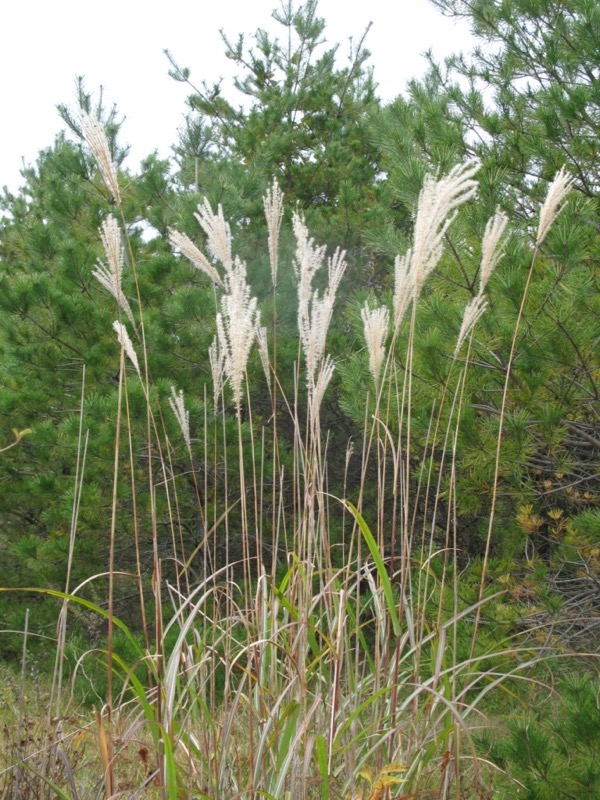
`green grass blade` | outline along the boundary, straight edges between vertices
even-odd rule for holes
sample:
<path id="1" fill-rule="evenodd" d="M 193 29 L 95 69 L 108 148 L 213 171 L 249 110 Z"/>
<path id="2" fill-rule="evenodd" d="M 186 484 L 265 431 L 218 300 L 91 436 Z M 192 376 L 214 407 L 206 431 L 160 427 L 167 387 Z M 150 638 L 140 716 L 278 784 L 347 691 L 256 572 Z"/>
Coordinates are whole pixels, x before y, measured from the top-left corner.
<path id="1" fill-rule="evenodd" d="M 329 784 L 328 763 L 327 750 L 324 738 L 320 733 L 315 740 L 314 749 L 316 754 L 318 769 L 321 776 L 321 789 L 320 796 L 321 800 L 330 800 Z"/>
<path id="2" fill-rule="evenodd" d="M 178 800 L 177 783 L 177 767 L 175 762 L 171 740 L 167 733 L 163 728 L 162 735 L 162 742 L 164 750 L 166 786 L 166 796 L 168 800 Z"/>
<path id="3" fill-rule="evenodd" d="M 363 517 L 355 506 L 349 501 L 345 499 L 344 503 L 354 517 L 359 527 L 370 552 L 377 569 L 377 573 L 383 590 L 394 634 L 397 638 L 401 633 L 401 629 L 396 610 L 396 605 L 391 583 L 380 552 L 374 537 Z"/>

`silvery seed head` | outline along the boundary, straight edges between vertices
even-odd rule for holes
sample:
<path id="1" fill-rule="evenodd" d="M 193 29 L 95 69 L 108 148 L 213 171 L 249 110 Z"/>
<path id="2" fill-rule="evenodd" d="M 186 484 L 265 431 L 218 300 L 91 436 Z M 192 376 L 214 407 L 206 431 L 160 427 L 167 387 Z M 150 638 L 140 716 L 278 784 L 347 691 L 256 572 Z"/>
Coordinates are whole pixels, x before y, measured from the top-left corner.
<path id="1" fill-rule="evenodd" d="M 385 341 L 388 335 L 389 319 L 389 312 L 386 306 L 382 306 L 371 310 L 367 302 L 361 311 L 361 315 L 364 326 L 364 334 L 369 356 L 369 367 L 374 380 L 375 385 L 378 386 L 379 376 L 385 357 Z"/>
<path id="2" fill-rule="evenodd" d="M 536 240 L 536 247 L 540 246 L 546 237 L 551 227 L 564 206 L 564 200 L 572 188 L 573 178 L 566 171 L 564 165 L 549 186 L 545 201 L 541 209 L 538 230 Z"/>
<path id="3" fill-rule="evenodd" d="M 213 400 L 215 412 L 217 408 L 220 395 L 223 387 L 224 373 L 224 355 L 219 345 L 219 340 L 216 335 L 209 349 L 209 359 L 213 383 Z"/>
<path id="4" fill-rule="evenodd" d="M 271 390 L 271 372 L 269 358 L 267 335 L 267 329 L 263 326 L 259 326 L 256 331 L 256 338 L 260 357 L 269 390 L 269 393 Z"/>
<path id="5" fill-rule="evenodd" d="M 205 273 L 213 283 L 222 287 L 222 282 L 220 276 L 215 268 L 206 257 L 196 246 L 187 235 L 181 233 L 173 229 L 169 229 L 169 240 L 172 246 L 180 251 L 192 264 L 197 269 Z"/>
<path id="6" fill-rule="evenodd" d="M 100 234 L 107 260 L 106 264 L 99 261 L 91 274 L 112 294 L 121 310 L 125 313 L 131 324 L 135 327 L 134 319 L 130 305 L 122 290 L 122 273 L 124 262 L 124 253 L 120 228 L 114 216 L 110 215 L 101 226 Z"/>
<path id="7" fill-rule="evenodd" d="M 117 334 L 118 340 L 125 353 L 134 367 L 141 380 L 141 374 L 138 359 L 126 328 L 120 321 L 113 321 L 113 328 Z"/>
<path id="8" fill-rule="evenodd" d="M 507 215 L 498 210 L 489 220 L 486 226 L 482 242 L 480 273 L 480 280 L 479 295 L 483 294 L 484 290 L 498 262 L 504 253 L 505 242 L 503 237 L 508 221 Z"/>
<path id="9" fill-rule="evenodd" d="M 270 189 L 263 198 L 263 202 L 268 231 L 268 243 L 271 271 L 273 286 L 277 286 L 278 257 L 279 237 L 281 224 L 283 216 L 283 194 L 275 178 Z"/>
<path id="10" fill-rule="evenodd" d="M 422 190 L 419 197 L 415 222 L 411 258 L 411 272 L 415 298 L 417 300 L 425 282 L 437 265 L 442 255 L 444 237 L 455 216 L 457 208 L 471 198 L 476 193 L 477 183 L 473 178 L 480 166 L 478 161 L 472 160 L 455 167 L 445 176 L 438 180 L 429 175 L 425 177 Z"/>
<path id="11" fill-rule="evenodd" d="M 235 406 L 239 416 L 242 393 L 242 384 L 250 350 L 253 344 L 259 322 L 256 298 L 252 297 L 246 279 L 246 267 L 237 257 L 226 276 L 225 283 L 226 294 L 221 298 L 221 309 L 216 318 L 219 347 L 223 355 L 224 373 L 231 387 Z"/>
<path id="12" fill-rule="evenodd" d="M 231 270 L 233 265 L 232 248 L 232 240 L 230 227 L 224 218 L 222 208 L 219 204 L 217 214 L 214 213 L 207 199 L 205 198 L 203 204 L 198 206 L 198 211 L 195 216 L 207 237 L 207 246 L 212 256 L 222 264 L 227 273 Z"/>
<path id="13" fill-rule="evenodd" d="M 398 329 L 414 295 L 414 284 L 411 273 L 412 251 L 411 249 L 403 256 L 396 256 L 394 268 L 395 274 L 393 306 L 394 304 L 394 323 L 395 329 Z"/>
<path id="14" fill-rule="evenodd" d="M 191 441 L 189 421 L 189 411 L 186 411 L 183 391 L 176 392 L 173 386 L 171 388 L 171 396 L 169 399 L 169 403 L 181 430 L 183 438 L 189 453 L 190 457 L 192 456 Z"/>
<path id="15" fill-rule="evenodd" d="M 454 352 L 454 358 L 456 358 L 466 339 L 484 312 L 488 304 L 483 295 L 478 295 L 466 306 L 461 327 Z"/>
<path id="16" fill-rule="evenodd" d="M 121 199 L 117 176 L 116 168 L 111 155 L 108 140 L 103 126 L 97 117 L 83 112 L 81 118 L 83 136 L 95 160 L 103 180 L 117 205 L 121 205 Z"/>

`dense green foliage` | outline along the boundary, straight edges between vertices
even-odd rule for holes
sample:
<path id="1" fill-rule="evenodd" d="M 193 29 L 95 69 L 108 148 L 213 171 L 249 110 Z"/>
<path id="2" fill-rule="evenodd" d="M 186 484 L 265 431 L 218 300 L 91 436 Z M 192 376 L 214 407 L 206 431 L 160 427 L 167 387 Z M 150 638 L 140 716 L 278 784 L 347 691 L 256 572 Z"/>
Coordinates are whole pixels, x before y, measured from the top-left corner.
<path id="1" fill-rule="evenodd" d="M 246 48 L 242 34 L 234 44 L 224 37 L 226 55 L 241 70 L 234 87 L 240 92 L 243 105 L 236 108 L 220 85 L 195 87 L 189 69 L 178 67 L 171 56 L 173 77 L 188 84 L 193 91 L 187 100 L 191 110 L 176 153 L 180 170 L 177 179 L 213 202 L 222 203 L 228 220 L 247 215 L 254 224 L 261 215 L 262 190 L 276 177 L 290 207 L 304 210 L 315 237 L 331 245 L 351 250 L 360 246 L 361 221 L 368 206 L 378 165 L 377 154 L 366 128 L 366 114 L 377 102 L 371 72 L 364 67 L 369 55 L 363 44 L 367 31 L 353 50 L 346 66 L 339 66 L 338 46 L 323 48 L 325 22 L 317 15 L 317 3 L 310 0 L 300 13 L 289 1 L 272 15 L 282 28 L 275 39 L 262 29 L 257 30 L 254 48 Z M 248 192 L 253 178 L 259 185 L 254 207 L 240 203 L 240 185 Z"/>
<path id="2" fill-rule="evenodd" d="M 568 798 L 596 798 L 600 792 L 600 771 L 598 767 L 598 750 L 599 712 L 597 700 L 597 686 L 591 675 L 570 673 L 557 684 L 555 697 L 542 692 L 533 714 L 528 707 L 522 714 L 517 710 L 507 721 L 507 733 L 489 746 L 494 761 L 522 786 L 520 795 L 528 800 Z M 508 783 L 497 791 L 500 798 L 514 797 L 515 783 Z"/>

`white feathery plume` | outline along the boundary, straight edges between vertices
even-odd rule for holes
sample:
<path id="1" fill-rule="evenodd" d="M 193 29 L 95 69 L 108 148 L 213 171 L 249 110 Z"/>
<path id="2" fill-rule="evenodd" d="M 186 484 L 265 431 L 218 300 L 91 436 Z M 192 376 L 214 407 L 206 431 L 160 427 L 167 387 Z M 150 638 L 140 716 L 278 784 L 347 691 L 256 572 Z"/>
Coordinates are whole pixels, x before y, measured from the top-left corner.
<path id="1" fill-rule="evenodd" d="M 310 417 L 312 426 L 315 427 L 318 421 L 322 401 L 326 390 L 331 380 L 335 366 L 329 354 L 328 354 L 322 364 L 316 381 L 310 395 Z"/>
<path id="2" fill-rule="evenodd" d="M 332 301 L 334 300 L 341 280 L 347 267 L 345 259 L 346 252 L 338 248 L 335 251 L 333 256 L 328 259 L 328 291 L 332 297 Z"/>
<path id="3" fill-rule="evenodd" d="M 564 165 L 557 174 L 550 185 L 543 205 L 540 212 L 539 225 L 536 240 L 536 247 L 540 246 L 546 237 L 548 232 L 558 215 L 562 210 L 565 198 L 572 188 L 573 178 L 567 172 Z"/>
<path id="4" fill-rule="evenodd" d="M 464 313 L 461 327 L 454 352 L 454 358 L 456 358 L 464 342 L 484 312 L 488 304 L 486 299 L 482 295 L 478 294 L 475 298 L 472 299 L 466 307 Z"/>
<path id="5" fill-rule="evenodd" d="M 252 297 L 246 279 L 246 267 L 237 257 L 226 277 L 226 293 L 221 300 L 221 310 L 216 319 L 219 344 L 224 360 L 224 373 L 231 386 L 236 412 L 239 416 L 242 393 L 242 384 L 249 354 L 259 323 L 256 298 Z"/>
<path id="6" fill-rule="evenodd" d="M 224 370 L 224 355 L 219 345 L 219 341 L 216 335 L 209 349 L 209 359 L 213 383 L 213 400 L 215 411 L 216 411 L 223 384 Z"/>
<path id="7" fill-rule="evenodd" d="M 295 276 L 298 282 L 298 292 L 300 307 L 308 305 L 312 292 L 312 281 L 316 272 L 322 265 L 325 255 L 326 248 L 324 246 L 318 247 L 314 245 L 314 240 L 310 238 L 305 223 L 298 215 L 293 214 L 293 229 L 296 240 L 296 254 L 293 266 Z"/>
<path id="8" fill-rule="evenodd" d="M 508 216 L 503 212 L 498 210 L 488 221 L 484 233 L 482 244 L 480 271 L 480 283 L 478 295 L 482 295 L 491 276 L 498 262 L 504 254 L 505 242 L 502 238 L 504 234 L 508 221 Z"/>
<path id="9" fill-rule="evenodd" d="M 398 329 L 414 295 L 414 284 L 411 278 L 411 265 L 412 251 L 410 250 L 403 256 L 397 255 L 395 261 L 395 279 L 393 305 L 394 305 L 394 323 L 395 329 Z"/>
<path id="10" fill-rule="evenodd" d="M 172 246 L 177 249 L 191 262 L 193 266 L 207 275 L 211 281 L 217 285 L 222 286 L 222 281 L 216 269 L 192 241 L 188 236 L 175 230 L 169 228 L 169 240 Z"/>
<path id="11" fill-rule="evenodd" d="M 279 237 L 283 213 L 283 194 L 275 178 L 270 189 L 263 198 L 263 202 L 268 230 L 268 245 L 273 286 L 277 286 L 278 256 Z"/>
<path id="12" fill-rule="evenodd" d="M 337 249 L 332 257 L 328 259 L 328 272 L 329 282 L 322 299 L 317 292 L 313 291 L 304 321 L 304 325 L 301 333 L 307 365 L 307 372 L 309 376 L 309 384 L 314 383 L 314 376 L 324 356 L 327 335 L 331 322 L 336 295 L 342 277 L 346 269 L 345 252 Z"/>
<path id="13" fill-rule="evenodd" d="M 271 379 L 271 374 L 268 349 L 267 330 L 265 326 L 259 326 L 256 331 L 256 336 L 259 353 L 264 372 L 267 380 L 268 387 L 270 393 L 272 388 Z"/>
<path id="14" fill-rule="evenodd" d="M 385 341 L 388 335 L 389 321 L 389 311 L 384 305 L 371 310 L 366 302 L 361 312 L 364 328 L 364 334 L 369 355 L 369 367 L 374 380 L 375 385 L 377 386 L 381 369 L 385 358 Z"/>
<path id="15" fill-rule="evenodd" d="M 233 265 L 232 250 L 232 240 L 230 227 L 224 218 L 221 205 L 218 206 L 218 210 L 215 215 L 207 199 L 205 198 L 203 204 L 198 205 L 198 211 L 195 216 L 207 237 L 207 245 L 208 249 L 215 259 L 221 262 L 227 273 L 229 273 Z"/>
<path id="16" fill-rule="evenodd" d="M 121 199 L 117 176 L 116 168 L 113 162 L 107 137 L 103 126 L 98 118 L 82 111 L 81 119 L 83 135 L 94 158 L 104 182 L 111 194 L 114 201 L 120 206 Z"/>
<path id="17" fill-rule="evenodd" d="M 293 228 L 296 241 L 296 255 L 293 264 L 294 272 L 298 285 L 298 309 L 297 322 L 301 340 L 306 354 L 306 342 L 309 336 L 310 328 L 310 319 L 309 310 L 312 293 L 312 281 L 315 274 L 322 264 L 325 253 L 325 247 L 316 247 L 313 240 L 309 237 L 308 230 L 304 222 L 298 215 L 293 214 Z"/>
<path id="18" fill-rule="evenodd" d="M 331 295 L 326 291 L 322 299 L 315 291 L 302 319 L 302 328 L 299 330 L 305 356 L 308 385 L 313 386 L 316 373 L 325 353 L 326 338 L 333 311 L 333 303 Z"/>
<path id="19" fill-rule="evenodd" d="M 113 296 L 121 309 L 126 315 L 131 323 L 135 327 L 133 315 L 130 305 L 122 290 L 122 273 L 124 262 L 124 253 L 120 228 L 118 223 L 114 216 L 110 215 L 102 224 L 100 234 L 108 263 L 106 264 L 99 260 L 92 274 Z"/>
<path id="20" fill-rule="evenodd" d="M 137 356 L 134 349 L 126 328 L 119 320 L 113 322 L 113 328 L 117 334 L 118 340 L 135 369 L 141 380 L 141 374 Z"/>
<path id="21" fill-rule="evenodd" d="M 294 266 L 295 274 L 298 281 L 298 327 L 306 362 L 308 387 L 312 389 L 315 384 L 315 377 L 325 353 L 326 338 L 331 320 L 336 293 L 346 268 L 345 253 L 338 249 L 328 261 L 328 286 L 321 298 L 312 287 L 312 281 L 317 270 L 322 266 L 325 255 L 325 247 L 317 247 L 309 236 L 306 226 L 298 215 L 293 216 L 293 226 L 297 244 Z"/>
<path id="22" fill-rule="evenodd" d="M 455 216 L 457 208 L 475 194 L 478 183 L 472 178 L 480 166 L 479 161 L 471 160 L 453 168 L 446 176 L 438 180 L 429 175 L 426 176 L 419 197 L 415 222 L 411 258 L 411 273 L 414 286 L 414 297 L 416 301 L 426 280 L 438 264 L 443 251 L 443 238 Z"/>
<path id="23" fill-rule="evenodd" d="M 508 221 L 508 216 L 499 210 L 489 219 L 484 232 L 482 243 L 479 293 L 467 305 L 464 312 L 461 327 L 454 352 L 454 358 L 456 358 L 467 337 L 480 319 L 488 304 L 483 295 L 486 286 L 497 264 L 504 254 L 505 243 L 503 237 Z"/>
<path id="24" fill-rule="evenodd" d="M 176 393 L 175 388 L 171 385 L 171 396 L 169 399 L 169 403 L 181 430 L 186 446 L 191 458 L 192 454 L 189 419 L 189 411 L 185 409 L 184 395 L 182 390 Z"/>

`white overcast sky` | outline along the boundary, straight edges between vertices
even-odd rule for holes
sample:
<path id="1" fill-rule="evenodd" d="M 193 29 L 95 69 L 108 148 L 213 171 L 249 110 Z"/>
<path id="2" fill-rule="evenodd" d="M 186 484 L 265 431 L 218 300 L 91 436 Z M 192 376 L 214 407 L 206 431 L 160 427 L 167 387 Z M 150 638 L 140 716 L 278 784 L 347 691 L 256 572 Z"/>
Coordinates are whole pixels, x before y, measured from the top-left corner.
<path id="1" fill-rule="evenodd" d="M 33 163 L 39 150 L 51 145 L 62 124 L 55 107 L 59 103 L 74 103 L 75 75 L 84 75 L 88 91 L 103 86 L 106 104 L 116 103 L 125 120 L 122 140 L 133 146 L 129 165 L 136 169 L 140 159 L 155 150 L 168 157 L 185 110 L 186 86 L 171 80 L 163 50 L 168 48 L 181 66 L 189 66 L 193 83 L 230 78 L 232 66 L 225 57 L 220 28 L 234 41 L 241 32 L 251 35 L 258 27 L 283 31 L 271 18 L 272 9 L 280 7 L 280 0 L 102 0 L 4 0 L 0 31 L 0 100 L 3 111 L 0 153 L 0 183 L 15 191 L 20 181 L 19 171 L 22 163 Z M 326 37 L 329 43 L 340 43 L 340 56 L 347 53 L 349 36 L 358 39 L 370 21 L 374 22 L 366 42 L 382 99 L 391 99 L 403 90 L 408 80 L 423 73 L 426 64 L 422 54 L 430 47 L 439 59 L 460 49 L 468 49 L 471 41 L 467 27 L 443 17 L 427 0 L 319 0 L 317 13 L 327 21 Z"/>

